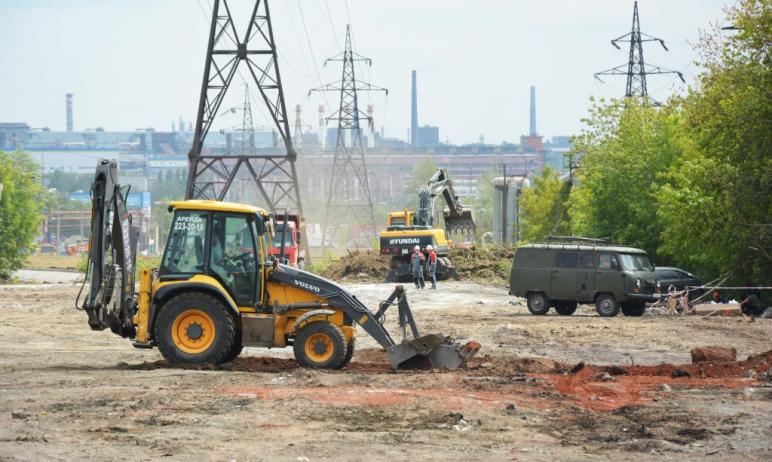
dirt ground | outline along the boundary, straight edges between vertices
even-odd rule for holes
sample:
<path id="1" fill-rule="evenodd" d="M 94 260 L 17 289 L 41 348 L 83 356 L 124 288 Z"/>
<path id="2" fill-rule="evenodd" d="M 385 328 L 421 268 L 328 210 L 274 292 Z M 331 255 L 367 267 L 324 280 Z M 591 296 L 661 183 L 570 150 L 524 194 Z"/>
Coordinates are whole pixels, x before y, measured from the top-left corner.
<path id="1" fill-rule="evenodd" d="M 360 330 L 353 364 L 341 371 L 323 372 L 297 368 L 289 350 L 248 349 L 233 363 L 216 368 L 184 369 L 170 367 L 156 350 L 140 350 L 111 333 L 89 331 L 85 314 L 73 308 L 76 285 L 0 286 L 0 460 L 264 460 L 269 461 L 364 460 L 648 460 L 772 460 L 771 321 L 736 318 L 674 318 L 659 316 L 600 318 L 584 306 L 573 317 L 533 316 L 503 289 L 464 282 L 448 282 L 435 291 L 407 292 L 422 332 L 442 332 L 463 342 L 473 338 L 483 346 L 466 371 L 389 371 L 384 353 Z M 740 362 L 691 365 L 689 349 L 707 345 L 736 347 Z M 392 285 L 359 283 L 346 286 L 371 307 L 389 295 Z M 396 336 L 394 313 L 386 320 L 390 331 Z"/>

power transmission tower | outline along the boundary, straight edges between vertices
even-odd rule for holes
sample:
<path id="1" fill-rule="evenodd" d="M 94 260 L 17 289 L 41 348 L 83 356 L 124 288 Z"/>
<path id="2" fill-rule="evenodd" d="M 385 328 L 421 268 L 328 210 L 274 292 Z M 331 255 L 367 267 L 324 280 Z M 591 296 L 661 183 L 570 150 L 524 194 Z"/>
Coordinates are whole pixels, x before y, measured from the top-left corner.
<path id="1" fill-rule="evenodd" d="M 340 93 L 340 108 L 327 119 L 337 121 L 337 137 L 323 226 L 322 246 L 324 248 L 328 238 L 335 238 L 339 229 L 352 224 L 358 225 L 360 229 L 374 237 L 376 228 L 365 157 L 365 149 L 362 143 L 360 117 L 368 119 L 367 115 L 360 111 L 358 104 L 358 92 L 367 91 L 383 91 L 388 94 L 387 90 L 356 79 L 355 74 L 354 63 L 360 61 L 371 66 L 371 60 L 352 51 L 350 25 L 346 26 L 345 50 L 340 54 L 326 60 L 325 65 L 329 62 L 338 61 L 343 63 L 342 81 L 324 85 L 309 91 L 309 95 L 316 91 L 335 91 Z"/>
<path id="2" fill-rule="evenodd" d="M 263 201 L 261 205 L 274 213 L 290 210 L 304 217 L 295 165 L 296 155 L 290 134 L 284 95 L 279 70 L 270 14 L 267 0 L 254 0 L 247 29 L 242 37 L 237 30 L 228 0 L 213 0 L 212 18 L 195 131 L 193 142 L 189 156 L 189 170 L 186 191 L 186 199 L 205 199 L 224 200 L 236 178 L 250 179 Z M 240 68 L 246 68 L 264 103 L 279 135 L 284 143 L 285 153 L 258 153 L 256 149 L 248 153 L 233 153 L 231 148 L 222 153 L 204 152 L 204 142 L 217 116 L 221 104 L 232 83 L 234 77 Z M 302 239 L 307 261 L 310 257 L 306 238 Z M 301 233 L 305 234 L 305 227 L 301 225 Z"/>
<path id="3" fill-rule="evenodd" d="M 621 49 L 616 42 L 630 42 L 628 63 L 594 74 L 595 78 L 602 82 L 599 76 L 610 75 L 627 75 L 627 80 L 625 97 L 641 97 L 645 103 L 650 99 L 647 88 L 647 75 L 658 74 L 677 74 L 680 79 L 685 82 L 684 78 L 681 72 L 668 69 L 659 66 L 646 64 L 643 55 L 643 43 L 655 41 L 660 43 L 665 50 L 669 51 L 663 40 L 641 32 L 637 1 L 635 1 L 631 32 L 611 40 L 611 44 L 618 49 Z"/>

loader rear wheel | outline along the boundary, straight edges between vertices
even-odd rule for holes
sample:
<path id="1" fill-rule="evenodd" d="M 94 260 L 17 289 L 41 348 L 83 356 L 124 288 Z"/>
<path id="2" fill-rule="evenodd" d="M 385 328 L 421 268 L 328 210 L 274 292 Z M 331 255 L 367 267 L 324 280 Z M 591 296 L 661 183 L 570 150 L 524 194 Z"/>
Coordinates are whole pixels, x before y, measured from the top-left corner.
<path id="1" fill-rule="evenodd" d="M 163 306 L 155 324 L 154 337 L 161 353 L 170 362 L 180 364 L 218 364 L 228 361 L 228 356 L 233 353 L 236 334 L 234 319 L 221 302 L 212 296 L 202 293 L 185 293 L 173 298 Z"/>
<path id="2" fill-rule="evenodd" d="M 320 369 L 336 369 L 342 367 L 346 363 L 347 347 L 344 334 L 340 328 L 326 321 L 317 321 L 305 325 L 296 336 L 293 349 L 296 360 L 304 367 Z"/>

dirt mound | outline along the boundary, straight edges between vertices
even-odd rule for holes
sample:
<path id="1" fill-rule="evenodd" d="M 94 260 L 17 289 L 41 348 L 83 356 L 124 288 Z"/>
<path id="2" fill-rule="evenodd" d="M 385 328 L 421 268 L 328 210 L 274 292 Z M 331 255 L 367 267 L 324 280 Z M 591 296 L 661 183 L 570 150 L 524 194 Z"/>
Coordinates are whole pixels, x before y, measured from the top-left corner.
<path id="1" fill-rule="evenodd" d="M 386 256 L 381 256 L 377 250 L 348 250 L 345 256 L 331 263 L 322 273 L 323 277 L 334 280 L 352 280 L 382 282 L 385 278 L 389 271 L 389 265 L 390 259 Z"/>
<path id="2" fill-rule="evenodd" d="M 508 285 L 511 263 L 514 253 L 513 249 L 496 247 L 486 248 L 473 247 L 471 248 L 464 248 L 456 247 L 451 249 L 449 257 L 453 265 L 461 279 L 489 284 Z"/>

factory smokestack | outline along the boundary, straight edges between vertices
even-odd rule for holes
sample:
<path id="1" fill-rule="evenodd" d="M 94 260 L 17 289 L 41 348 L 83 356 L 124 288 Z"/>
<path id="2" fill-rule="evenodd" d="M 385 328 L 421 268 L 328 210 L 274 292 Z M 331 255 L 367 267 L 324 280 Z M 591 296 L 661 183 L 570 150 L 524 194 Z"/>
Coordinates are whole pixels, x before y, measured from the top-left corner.
<path id="1" fill-rule="evenodd" d="M 414 69 L 412 72 L 412 80 L 411 103 L 411 118 L 410 141 L 411 146 L 415 147 L 417 144 L 418 120 L 417 105 L 417 93 L 416 72 Z"/>
<path id="2" fill-rule="evenodd" d="M 66 132 L 73 132 L 73 93 L 66 93 Z"/>
<path id="3" fill-rule="evenodd" d="M 325 105 L 318 105 L 318 126 L 319 142 L 320 148 L 324 149 L 326 144 L 326 126 L 324 114 L 325 114 Z"/>
<path id="4" fill-rule="evenodd" d="M 370 148 L 374 148 L 374 108 L 373 104 L 368 104 L 367 108 L 368 126 L 368 130 L 367 134 L 368 138 L 367 145 Z"/>
<path id="5" fill-rule="evenodd" d="M 537 136 L 536 123 L 536 103 L 535 98 L 536 100 L 535 86 L 530 86 L 530 125 L 529 136 L 533 137 Z"/>

